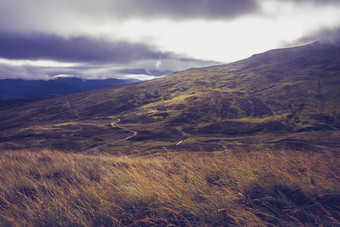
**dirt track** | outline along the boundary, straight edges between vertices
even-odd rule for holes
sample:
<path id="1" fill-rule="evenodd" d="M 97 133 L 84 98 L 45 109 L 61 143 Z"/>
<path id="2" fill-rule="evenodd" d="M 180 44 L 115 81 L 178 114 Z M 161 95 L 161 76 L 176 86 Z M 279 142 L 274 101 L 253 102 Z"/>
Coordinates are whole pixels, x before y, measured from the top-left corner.
<path id="1" fill-rule="evenodd" d="M 130 135 L 125 138 L 115 141 L 112 143 L 108 143 L 94 147 L 84 151 L 83 153 L 85 154 L 89 154 L 94 155 L 100 152 L 100 148 L 111 145 L 115 145 L 120 142 L 129 140 L 137 135 L 137 132 L 126 128 L 124 127 L 117 126 L 117 122 L 118 123 L 122 120 L 116 117 L 117 121 L 111 123 L 112 128 L 113 127 L 117 127 L 125 131 L 132 133 L 132 135 Z"/>

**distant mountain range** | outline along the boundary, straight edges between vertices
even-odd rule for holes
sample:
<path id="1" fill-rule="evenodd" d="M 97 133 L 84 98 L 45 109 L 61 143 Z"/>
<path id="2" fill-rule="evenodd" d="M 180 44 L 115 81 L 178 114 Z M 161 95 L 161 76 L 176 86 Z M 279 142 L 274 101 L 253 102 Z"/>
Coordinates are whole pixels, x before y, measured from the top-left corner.
<path id="1" fill-rule="evenodd" d="M 137 80 L 108 79 L 102 80 L 85 80 L 78 78 L 61 77 L 51 80 L 33 80 L 11 79 L 0 79 L 0 100 L 27 99 L 40 99 L 54 97 L 73 93 L 91 90 L 108 87 L 121 85 L 139 81 Z"/>
<path id="2" fill-rule="evenodd" d="M 0 147 L 10 149 L 25 147 L 49 147 L 79 151 L 97 147 L 108 152 L 143 153 L 147 154 L 163 151 L 215 151 L 233 149 L 263 149 L 267 147 L 278 149 L 284 148 L 300 150 L 340 149 L 340 46 L 333 44 L 314 43 L 309 45 L 284 49 L 273 50 L 233 63 L 222 65 L 187 70 L 154 80 L 74 94 L 41 101 L 0 106 Z"/>

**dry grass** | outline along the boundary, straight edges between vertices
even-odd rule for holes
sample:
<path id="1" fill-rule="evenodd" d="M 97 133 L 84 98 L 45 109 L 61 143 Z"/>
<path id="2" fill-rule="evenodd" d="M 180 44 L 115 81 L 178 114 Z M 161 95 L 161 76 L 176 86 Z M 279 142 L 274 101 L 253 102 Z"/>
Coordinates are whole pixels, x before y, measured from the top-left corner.
<path id="1" fill-rule="evenodd" d="M 54 151 L 45 150 L 38 152 L 19 151 L 13 152 L 1 152 L 0 157 L 0 226 L 126 226 L 154 226 L 267 226 L 340 225 L 340 178 L 339 157 L 331 153 L 302 153 L 285 151 L 279 152 L 257 152 L 233 154 L 217 153 L 160 154 L 152 157 L 125 157 L 87 156 L 79 154 L 67 154 Z"/>

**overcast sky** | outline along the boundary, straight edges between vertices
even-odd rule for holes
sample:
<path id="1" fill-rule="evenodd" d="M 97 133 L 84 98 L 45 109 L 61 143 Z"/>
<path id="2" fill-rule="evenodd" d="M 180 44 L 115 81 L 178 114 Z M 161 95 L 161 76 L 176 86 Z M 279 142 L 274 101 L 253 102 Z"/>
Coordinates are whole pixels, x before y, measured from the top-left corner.
<path id="1" fill-rule="evenodd" d="M 0 0 L 0 78 L 46 79 L 63 76 L 75 76 L 83 78 L 128 78 L 149 79 L 192 67 L 199 67 L 236 61 L 270 49 L 306 44 L 317 40 L 336 41 L 340 35 L 340 0 L 94 0 Z"/>

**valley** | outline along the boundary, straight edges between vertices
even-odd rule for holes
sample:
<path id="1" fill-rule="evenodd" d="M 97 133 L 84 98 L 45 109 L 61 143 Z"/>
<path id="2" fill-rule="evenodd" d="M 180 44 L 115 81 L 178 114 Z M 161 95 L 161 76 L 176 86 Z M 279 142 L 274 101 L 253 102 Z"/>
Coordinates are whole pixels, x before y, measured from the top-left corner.
<path id="1" fill-rule="evenodd" d="M 122 130 L 128 131 L 128 132 L 133 135 L 128 135 L 128 136 L 122 139 L 117 140 L 111 143 L 109 143 L 93 147 L 83 152 L 85 154 L 93 154 L 93 155 L 97 154 L 105 147 L 110 146 L 114 146 L 118 143 L 126 141 L 136 136 L 138 132 L 124 128 L 117 126 L 117 122 L 118 123 L 122 120 L 118 118 L 117 117 L 116 121 L 112 122 L 111 125 L 114 128 L 118 128 Z"/>
<path id="2" fill-rule="evenodd" d="M 306 46 L 269 51 L 234 63 L 186 70 L 153 80 L 100 89 L 40 100 L 26 100 L 0 101 L 0 182 L 6 182 L 0 185 L 0 225 L 11 226 L 276 226 L 335 226 L 340 224 L 339 159 L 340 141 L 340 45 L 314 43 Z"/>
<path id="3" fill-rule="evenodd" d="M 339 111 L 340 95 L 340 48 L 332 44 L 314 43 L 306 46 L 268 51 L 234 63 L 182 71 L 165 77 L 149 81 L 79 93 L 38 101 L 0 106 L 1 121 L 0 136 L 0 149 L 49 148 L 79 152 L 99 146 L 104 153 L 147 154 L 163 151 L 193 151 L 248 150 L 260 148 L 306 150 L 338 150 L 340 146 L 340 115 Z M 112 119 L 121 119 L 117 127 L 111 127 Z M 127 140 L 123 140 L 135 133 L 131 132 L 137 133 Z"/>
<path id="4" fill-rule="evenodd" d="M 14 0 L 0 0 L 0 227 L 248 227 L 340 227 L 340 0 L 82 0 L 78 1 Z"/>

